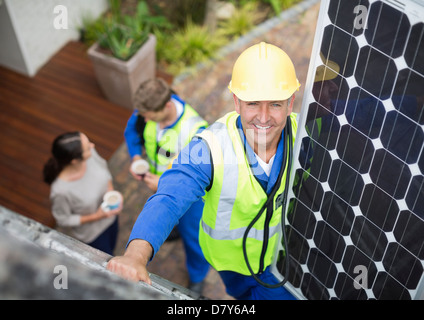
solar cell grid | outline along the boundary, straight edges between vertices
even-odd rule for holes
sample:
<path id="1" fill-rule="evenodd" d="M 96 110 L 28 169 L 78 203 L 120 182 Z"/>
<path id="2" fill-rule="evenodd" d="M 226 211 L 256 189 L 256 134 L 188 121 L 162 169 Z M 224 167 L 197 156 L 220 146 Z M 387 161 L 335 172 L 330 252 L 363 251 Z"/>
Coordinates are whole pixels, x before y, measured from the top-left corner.
<path id="1" fill-rule="evenodd" d="M 392 1 L 362 0 L 349 1 L 339 0 L 322 0 L 317 30 L 309 77 L 306 86 L 312 92 L 306 92 L 300 117 L 294 157 L 293 180 L 289 194 L 286 232 L 288 237 L 289 269 L 288 288 L 300 298 L 313 299 L 412 299 L 423 298 L 424 282 L 424 91 L 424 6 L 413 0 Z M 286 255 L 281 244 L 273 272 L 281 278 L 284 273 Z"/>

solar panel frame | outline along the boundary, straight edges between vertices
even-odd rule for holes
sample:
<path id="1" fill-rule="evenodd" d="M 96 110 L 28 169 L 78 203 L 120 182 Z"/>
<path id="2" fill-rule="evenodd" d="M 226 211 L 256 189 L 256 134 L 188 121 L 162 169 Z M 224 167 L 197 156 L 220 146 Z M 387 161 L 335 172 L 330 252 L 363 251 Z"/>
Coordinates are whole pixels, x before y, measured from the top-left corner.
<path id="1" fill-rule="evenodd" d="M 288 196 L 286 220 L 290 259 L 289 280 L 285 287 L 300 299 L 424 299 L 424 232 L 424 214 L 422 210 L 424 198 L 424 147 L 424 112 L 419 110 L 418 89 L 424 94 L 422 59 L 424 48 L 424 1 L 420 0 L 322 0 L 302 105 L 294 150 L 294 159 Z M 330 107 L 325 106 L 324 85 L 314 84 L 318 77 L 335 82 L 338 88 Z M 271 270 L 281 281 L 284 277 L 284 247 L 280 241 Z M 380 203 L 384 208 L 385 216 L 377 212 Z M 361 278 L 361 266 L 365 266 L 366 278 Z M 416 112 L 412 107 L 411 97 L 416 99 Z M 358 18 L 365 10 L 366 20 Z M 393 135 L 395 130 L 404 134 Z M 400 262 L 407 261 L 410 267 Z M 360 23 L 362 28 L 355 28 Z M 322 128 L 330 128 L 327 132 Z"/>

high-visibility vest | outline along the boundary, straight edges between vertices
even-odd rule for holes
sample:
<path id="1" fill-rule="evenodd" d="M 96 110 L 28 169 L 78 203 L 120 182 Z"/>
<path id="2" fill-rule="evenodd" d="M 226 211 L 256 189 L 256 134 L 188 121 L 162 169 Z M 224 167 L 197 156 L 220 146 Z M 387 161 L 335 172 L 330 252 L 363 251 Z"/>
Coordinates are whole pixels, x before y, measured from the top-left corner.
<path id="1" fill-rule="evenodd" d="M 231 112 L 198 135 L 207 143 L 210 149 L 213 161 L 213 174 L 212 187 L 206 193 L 204 197 L 205 202 L 203 214 L 200 224 L 199 241 L 205 257 L 212 266 L 218 271 L 229 270 L 245 275 L 251 275 L 246 265 L 242 247 L 243 236 L 248 226 L 261 209 L 267 200 L 268 196 L 252 173 L 236 123 L 238 116 L 237 112 Z M 251 268 L 256 273 L 262 272 L 265 268 L 271 264 L 278 240 L 281 227 L 282 201 L 287 171 L 286 164 L 280 184 L 272 202 L 272 211 L 265 210 L 250 231 L 246 242 L 247 254 Z M 292 126 L 293 138 L 293 144 L 297 129 L 296 114 L 290 116 Z M 260 263 L 263 246 L 265 254 L 262 263 Z M 284 148 L 288 148 L 287 142 Z"/>
<path id="2" fill-rule="evenodd" d="M 153 121 L 147 121 L 143 134 L 145 143 L 144 145 L 147 157 L 150 167 L 150 172 L 160 175 L 169 168 L 169 164 L 190 141 L 201 127 L 207 127 L 208 123 L 189 105 L 186 103 L 184 106 L 184 111 L 180 118 L 172 128 L 167 129 L 159 141 L 157 141 L 157 123 Z"/>

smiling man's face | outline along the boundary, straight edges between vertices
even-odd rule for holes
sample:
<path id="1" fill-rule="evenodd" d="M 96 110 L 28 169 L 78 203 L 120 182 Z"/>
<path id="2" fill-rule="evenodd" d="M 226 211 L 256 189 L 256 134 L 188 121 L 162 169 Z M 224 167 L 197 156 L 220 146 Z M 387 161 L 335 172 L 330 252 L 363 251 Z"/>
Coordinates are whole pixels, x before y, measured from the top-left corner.
<path id="1" fill-rule="evenodd" d="M 290 99 L 282 101 L 245 101 L 239 100 L 234 94 L 234 99 L 236 112 L 240 115 L 244 133 L 249 144 L 254 149 L 255 153 L 259 154 L 260 150 L 270 152 L 274 154 L 278 145 L 282 132 L 286 124 L 287 118 L 291 113 L 293 103 L 289 103 Z"/>

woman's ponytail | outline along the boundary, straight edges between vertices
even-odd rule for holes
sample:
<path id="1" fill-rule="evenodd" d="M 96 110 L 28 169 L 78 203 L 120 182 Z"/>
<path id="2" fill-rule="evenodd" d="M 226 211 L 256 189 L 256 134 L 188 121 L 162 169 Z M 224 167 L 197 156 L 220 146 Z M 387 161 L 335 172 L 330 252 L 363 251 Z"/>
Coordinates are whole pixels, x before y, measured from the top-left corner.
<path id="1" fill-rule="evenodd" d="M 54 180 L 56 179 L 60 172 L 58 164 L 54 157 L 51 157 L 45 164 L 43 170 L 43 178 L 44 182 L 50 185 L 51 185 Z"/>
<path id="2" fill-rule="evenodd" d="M 45 164 L 43 170 L 43 181 L 50 185 L 56 179 L 63 169 L 66 166 L 70 164 L 72 160 L 77 159 L 82 159 L 82 147 L 81 143 L 80 132 L 70 132 L 59 135 L 53 142 L 52 147 L 52 155 L 49 159 Z"/>

